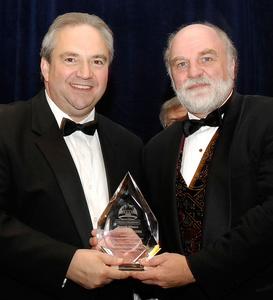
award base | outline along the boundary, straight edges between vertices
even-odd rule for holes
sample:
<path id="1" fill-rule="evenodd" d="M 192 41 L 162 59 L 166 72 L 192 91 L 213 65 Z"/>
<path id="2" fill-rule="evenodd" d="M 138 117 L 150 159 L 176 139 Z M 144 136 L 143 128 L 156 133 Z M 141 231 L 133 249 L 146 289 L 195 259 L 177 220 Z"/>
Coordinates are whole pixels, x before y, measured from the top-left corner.
<path id="1" fill-rule="evenodd" d="M 119 266 L 119 270 L 126 271 L 144 271 L 144 266 L 138 263 L 129 263 L 125 264 L 122 264 Z"/>

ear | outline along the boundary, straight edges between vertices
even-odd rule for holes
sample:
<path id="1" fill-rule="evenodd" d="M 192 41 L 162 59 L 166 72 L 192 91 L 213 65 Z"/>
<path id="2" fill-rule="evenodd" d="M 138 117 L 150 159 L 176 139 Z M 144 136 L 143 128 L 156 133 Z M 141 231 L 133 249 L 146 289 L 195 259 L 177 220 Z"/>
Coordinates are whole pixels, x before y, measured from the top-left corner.
<path id="1" fill-rule="evenodd" d="M 233 59 L 230 67 L 231 68 L 231 72 L 232 78 L 234 81 L 236 76 L 237 70 L 237 66 L 235 60 Z"/>
<path id="2" fill-rule="evenodd" d="M 42 56 L 41 60 L 40 65 L 41 72 L 45 81 L 48 82 L 49 73 L 50 65 L 48 61 L 44 58 Z"/>

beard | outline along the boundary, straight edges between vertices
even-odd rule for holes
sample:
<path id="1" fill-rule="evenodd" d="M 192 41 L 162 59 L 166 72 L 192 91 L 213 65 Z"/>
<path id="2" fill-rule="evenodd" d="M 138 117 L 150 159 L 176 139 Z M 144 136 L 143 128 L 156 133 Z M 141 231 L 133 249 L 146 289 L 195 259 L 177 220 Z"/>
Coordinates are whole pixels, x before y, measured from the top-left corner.
<path id="1" fill-rule="evenodd" d="M 184 105 L 189 112 L 193 114 L 199 114 L 206 115 L 218 108 L 224 103 L 231 91 L 234 85 L 234 80 L 229 76 L 227 80 L 219 79 L 212 79 L 205 77 L 198 78 L 194 79 L 189 79 L 185 82 L 181 88 L 175 90 L 177 96 L 182 105 Z M 204 87 L 193 89 L 188 88 L 194 85 L 207 85 Z"/>

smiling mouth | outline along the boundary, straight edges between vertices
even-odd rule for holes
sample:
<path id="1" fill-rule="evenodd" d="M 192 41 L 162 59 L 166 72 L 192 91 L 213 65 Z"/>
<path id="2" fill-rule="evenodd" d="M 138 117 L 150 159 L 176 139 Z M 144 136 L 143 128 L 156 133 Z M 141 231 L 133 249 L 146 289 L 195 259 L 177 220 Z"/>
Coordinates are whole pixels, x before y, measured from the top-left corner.
<path id="1" fill-rule="evenodd" d="M 83 84 L 85 85 L 81 84 L 71 84 L 72 88 L 74 88 L 80 90 L 89 90 L 93 88 L 95 86 L 93 85 L 89 85 Z"/>
<path id="2" fill-rule="evenodd" d="M 205 83 L 201 83 L 203 84 L 195 84 L 188 87 L 187 90 L 191 90 L 196 89 L 209 87 L 209 84 Z"/>

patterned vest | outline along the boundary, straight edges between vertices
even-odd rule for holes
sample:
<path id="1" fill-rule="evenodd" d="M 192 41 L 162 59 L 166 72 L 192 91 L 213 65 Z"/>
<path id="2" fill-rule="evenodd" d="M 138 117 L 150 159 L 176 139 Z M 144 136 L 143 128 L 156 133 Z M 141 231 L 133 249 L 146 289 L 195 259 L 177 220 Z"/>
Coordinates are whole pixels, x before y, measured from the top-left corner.
<path id="1" fill-rule="evenodd" d="M 202 235 L 202 229 L 204 212 L 205 202 L 205 196 L 207 184 L 209 166 L 212 159 L 216 143 L 219 133 L 219 128 L 214 135 L 204 153 L 199 165 L 189 186 L 185 182 L 181 174 L 181 164 L 184 141 L 182 144 L 176 171 L 176 197 L 177 201 L 179 225 L 183 249 L 186 256 L 196 252 L 201 249 Z"/>

